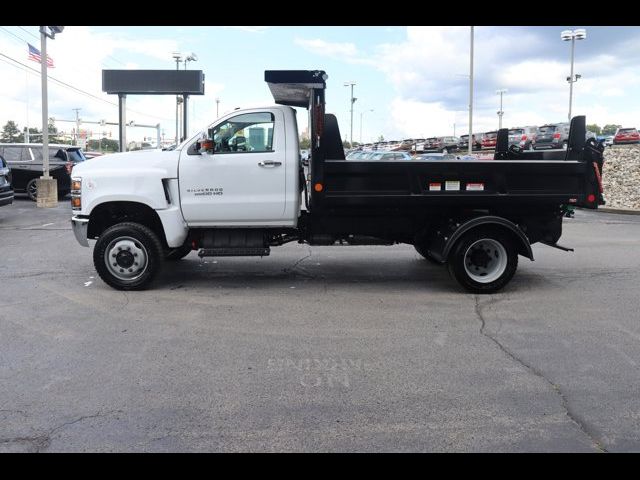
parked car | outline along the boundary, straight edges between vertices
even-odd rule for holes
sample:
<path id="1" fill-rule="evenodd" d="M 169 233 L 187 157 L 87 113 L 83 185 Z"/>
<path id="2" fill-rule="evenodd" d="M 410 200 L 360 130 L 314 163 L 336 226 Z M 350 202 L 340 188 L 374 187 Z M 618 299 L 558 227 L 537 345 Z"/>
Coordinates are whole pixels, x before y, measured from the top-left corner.
<path id="1" fill-rule="evenodd" d="M 30 199 L 34 201 L 37 199 L 37 192 L 36 179 L 43 175 L 42 144 L 8 143 L 0 143 L 0 153 L 11 167 L 13 182 L 13 189 L 17 192 L 26 192 Z M 49 167 L 50 175 L 57 180 L 58 196 L 62 198 L 70 193 L 71 187 L 70 175 L 74 165 L 86 160 L 81 147 L 61 144 L 49 144 Z"/>
<path id="2" fill-rule="evenodd" d="M 482 146 L 482 149 L 495 149 L 497 140 L 497 136 L 498 132 L 496 131 L 489 131 L 491 132 L 486 132 L 483 137 L 481 142 Z"/>
<path id="3" fill-rule="evenodd" d="M 423 161 L 428 160 L 439 160 L 450 161 L 458 159 L 455 154 L 433 152 L 431 153 L 425 153 L 418 155 L 413 158 L 414 161 L 419 160 Z"/>
<path id="4" fill-rule="evenodd" d="M 640 143 L 640 135 L 636 128 L 619 128 L 616 132 L 613 141 L 613 145 L 624 144 Z"/>
<path id="5" fill-rule="evenodd" d="M 457 137 L 435 137 L 429 144 L 429 148 L 425 148 L 425 151 L 434 151 L 444 153 L 454 152 L 458 151 L 458 144 L 461 140 Z"/>
<path id="6" fill-rule="evenodd" d="M 420 139 L 415 139 L 415 142 L 413 152 L 417 153 L 421 153 L 424 152 L 426 139 L 422 138 L 418 138 Z"/>
<path id="7" fill-rule="evenodd" d="M 0 206 L 10 205 L 13 202 L 14 194 L 11 183 L 12 183 L 12 178 L 11 171 L 7 163 L 4 158 L 0 154 Z"/>
<path id="8" fill-rule="evenodd" d="M 608 135 L 610 136 L 606 136 L 604 140 L 604 145 L 607 146 L 611 147 L 613 144 L 614 136 L 612 135 Z"/>
<path id="9" fill-rule="evenodd" d="M 525 150 L 532 150 L 532 142 L 535 136 L 537 130 L 537 126 L 526 126 L 524 127 L 517 127 L 509 129 L 508 134 L 509 146 L 516 145 Z"/>
<path id="10" fill-rule="evenodd" d="M 396 161 L 413 160 L 413 157 L 406 152 L 398 151 L 379 151 L 369 154 L 366 158 L 362 158 L 359 160 L 376 161 Z"/>
<path id="11" fill-rule="evenodd" d="M 557 123 L 555 124 L 549 124 L 541 126 L 537 129 L 535 139 L 533 143 L 533 149 L 537 150 L 544 149 L 566 149 L 568 144 L 569 131 L 570 123 Z"/>
<path id="12" fill-rule="evenodd" d="M 472 150 L 480 150 L 482 146 L 481 141 L 483 134 L 481 133 L 477 133 L 472 135 L 472 140 L 473 144 L 472 146 Z M 467 134 L 461 136 L 458 145 L 458 151 L 468 151 L 468 141 L 469 135 Z"/>
<path id="13" fill-rule="evenodd" d="M 432 147 L 431 146 L 437 139 L 437 137 L 430 137 L 425 140 L 424 149 L 425 152 L 431 150 Z"/>
<path id="14" fill-rule="evenodd" d="M 414 151 L 415 149 L 416 140 L 414 139 L 403 139 L 399 147 L 399 150 L 406 151 Z"/>

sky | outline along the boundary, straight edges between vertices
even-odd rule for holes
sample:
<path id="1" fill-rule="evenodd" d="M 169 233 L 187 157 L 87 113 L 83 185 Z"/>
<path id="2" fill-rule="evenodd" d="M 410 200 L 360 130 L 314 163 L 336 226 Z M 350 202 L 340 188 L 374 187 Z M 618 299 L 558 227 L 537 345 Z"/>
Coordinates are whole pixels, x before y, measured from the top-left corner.
<path id="1" fill-rule="evenodd" d="M 264 69 L 325 70 L 328 75 L 326 96 L 327 112 L 337 114 L 342 138 L 371 143 L 381 136 L 388 140 L 468 133 L 470 27 L 365 27 L 293 27 L 239 26 L 235 27 L 69 26 L 46 45 L 55 65 L 47 74 L 69 86 L 48 80 L 48 109 L 59 130 L 72 130 L 77 108 L 80 120 L 118 122 L 117 96 L 101 92 L 102 69 L 176 69 L 173 53 L 196 54 L 199 60 L 187 63 L 187 69 L 201 69 L 205 75 L 205 95 L 190 97 L 190 135 L 215 122 L 217 97 L 220 115 L 241 108 L 274 104 L 264 78 Z M 474 75 L 473 132 L 498 129 L 499 89 L 508 90 L 503 96 L 504 128 L 564 121 L 568 120 L 570 53 L 571 42 L 562 42 L 560 32 L 566 29 L 587 28 L 587 39 L 576 42 L 574 72 L 582 76 L 574 85 L 573 115 L 587 115 L 587 123 L 619 124 L 625 127 L 640 127 L 640 27 L 570 26 L 479 26 L 474 29 Z M 38 63 L 28 60 L 27 41 L 40 50 L 38 26 L 2 26 L 0 36 L 0 126 L 13 119 L 19 126 L 41 127 L 41 87 Z M 150 125 L 160 124 L 166 141 L 175 135 L 175 96 L 127 96 L 127 121 Z M 127 129 L 127 141 L 157 136 L 154 129 L 134 127 Z M 95 137 L 110 128 L 86 123 L 80 127 L 91 131 Z M 350 114 L 350 89 L 343 84 L 355 81 L 353 123 Z M 308 126 L 306 110 L 298 109 L 299 132 Z M 117 138 L 115 127 L 111 138 Z"/>

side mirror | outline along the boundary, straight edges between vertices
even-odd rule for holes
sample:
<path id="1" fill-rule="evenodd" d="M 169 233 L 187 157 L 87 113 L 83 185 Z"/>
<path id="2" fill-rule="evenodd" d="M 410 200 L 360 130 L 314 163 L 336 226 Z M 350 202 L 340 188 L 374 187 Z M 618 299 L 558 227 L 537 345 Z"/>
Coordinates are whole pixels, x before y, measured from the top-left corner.
<path id="1" fill-rule="evenodd" d="M 200 141 L 196 141 L 196 142 L 192 144 L 188 147 L 187 154 L 190 155 L 201 155 L 201 143 Z"/>

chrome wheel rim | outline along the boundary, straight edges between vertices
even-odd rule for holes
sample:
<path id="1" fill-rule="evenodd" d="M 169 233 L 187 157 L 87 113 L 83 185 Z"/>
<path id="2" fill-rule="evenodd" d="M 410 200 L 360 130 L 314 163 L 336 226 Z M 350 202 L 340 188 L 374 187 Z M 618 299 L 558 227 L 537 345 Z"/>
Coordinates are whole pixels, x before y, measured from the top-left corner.
<path id="1" fill-rule="evenodd" d="M 476 241 L 469 246 L 464 256 L 464 267 L 467 274 L 474 281 L 485 284 L 490 283 L 496 280 L 506 271 L 507 265 L 507 255 L 506 250 L 501 243 L 493 239 L 484 238 Z"/>
<path id="2" fill-rule="evenodd" d="M 31 181 L 33 182 L 30 182 L 27 188 L 27 189 L 29 196 L 33 198 L 37 198 L 37 184 L 35 181 Z"/>
<path id="3" fill-rule="evenodd" d="M 132 282 L 139 278 L 146 270 L 148 266 L 148 253 L 144 246 L 137 240 L 131 237 L 118 237 L 110 242 L 105 251 L 104 257 L 104 261 L 110 273 L 119 280 L 125 282 Z"/>

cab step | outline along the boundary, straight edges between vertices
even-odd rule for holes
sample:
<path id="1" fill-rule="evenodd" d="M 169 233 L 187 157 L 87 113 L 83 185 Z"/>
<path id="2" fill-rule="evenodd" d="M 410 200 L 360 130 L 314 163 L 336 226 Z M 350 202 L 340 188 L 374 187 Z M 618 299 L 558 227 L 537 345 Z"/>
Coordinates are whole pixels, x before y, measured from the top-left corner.
<path id="1" fill-rule="evenodd" d="M 241 247 L 237 248 L 231 247 L 218 247 L 214 248 L 202 248 L 198 250 L 198 257 L 214 257 L 237 256 L 269 256 L 270 252 L 270 247 Z"/>

